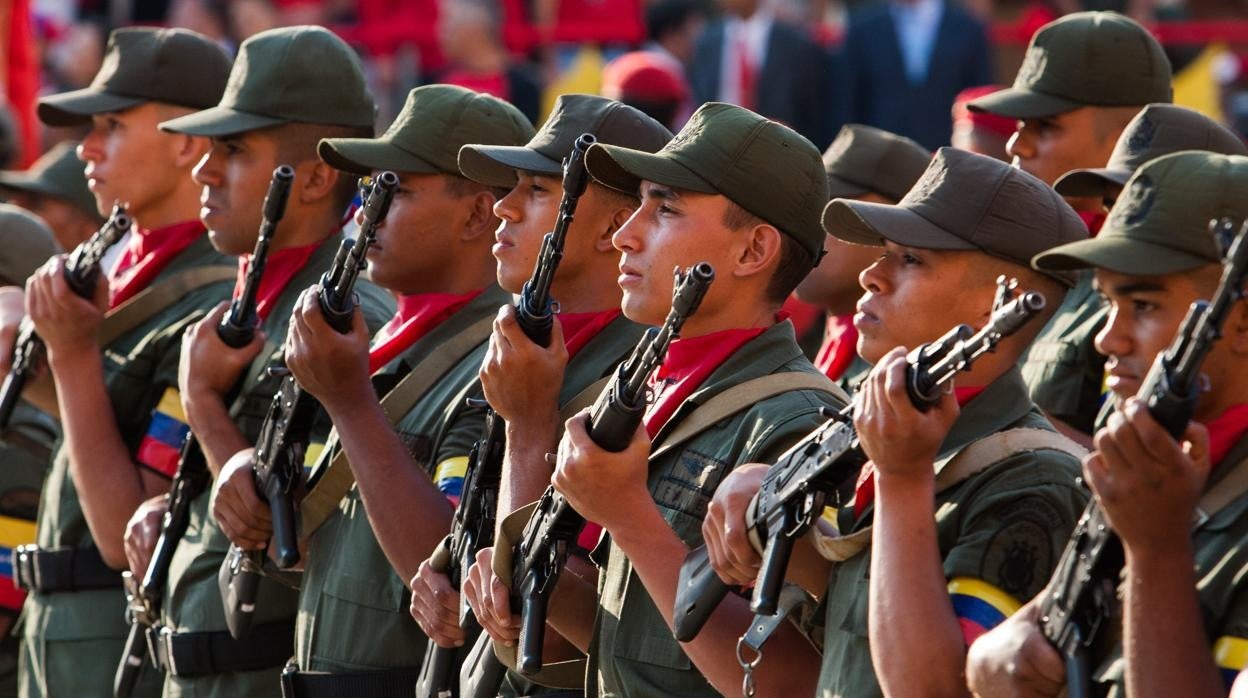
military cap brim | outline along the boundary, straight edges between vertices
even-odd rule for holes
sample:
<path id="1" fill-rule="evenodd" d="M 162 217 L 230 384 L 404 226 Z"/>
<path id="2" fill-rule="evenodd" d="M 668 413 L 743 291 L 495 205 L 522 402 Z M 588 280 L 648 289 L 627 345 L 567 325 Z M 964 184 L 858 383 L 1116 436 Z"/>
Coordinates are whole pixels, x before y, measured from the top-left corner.
<path id="1" fill-rule="evenodd" d="M 844 198 L 853 198 L 865 195 L 872 192 L 869 188 L 837 176 L 828 174 L 829 192 L 829 199 Z"/>
<path id="2" fill-rule="evenodd" d="M 542 175 L 553 176 L 562 176 L 562 164 L 526 146 L 465 145 L 459 150 L 458 163 L 461 174 L 468 179 L 488 186 L 499 187 L 511 187 L 516 184 L 516 170 Z"/>
<path id="3" fill-rule="evenodd" d="M 826 232 L 846 242 L 863 245 L 882 246 L 885 239 L 900 245 L 923 249 L 946 250 L 973 250 L 977 248 L 972 244 L 935 225 L 913 211 L 900 206 L 839 199 L 834 199 L 824 208 L 823 225 Z"/>
<path id="4" fill-rule="evenodd" d="M 1186 272 L 1211 264 L 1208 258 L 1187 251 L 1145 240 L 1120 236 L 1106 236 L 1070 243 L 1039 254 L 1031 262 L 1036 269 L 1044 271 L 1067 271 L 1092 268 L 1098 268 L 1135 276 L 1156 276 Z"/>
<path id="5" fill-rule="evenodd" d="M 287 123 L 286 119 L 245 112 L 222 106 L 217 106 L 160 123 L 159 127 L 162 131 L 178 133 L 194 136 L 219 137 L 242 133 Z"/>
<path id="6" fill-rule="evenodd" d="M 436 166 L 390 142 L 373 139 L 351 138 L 322 139 L 318 145 L 318 155 L 322 160 L 336 169 L 359 174 L 367 174 L 377 170 L 388 170 L 401 173 L 434 174 L 443 174 Z"/>
<path id="7" fill-rule="evenodd" d="M 1101 197 L 1105 195 L 1111 185 L 1124 186 L 1129 181 L 1132 171 L 1104 168 L 1074 170 L 1060 177 L 1054 184 L 1054 189 L 1060 194 L 1067 197 Z"/>
<path id="8" fill-rule="evenodd" d="M 145 98 L 121 95 L 90 87 L 40 98 L 37 109 L 38 116 L 42 122 L 50 126 L 59 127 L 77 126 L 90 121 L 92 115 L 126 110 L 147 102 Z"/>
<path id="9" fill-rule="evenodd" d="M 1031 119 L 1048 117 L 1078 109 L 1087 105 L 1065 98 L 1028 89 L 1016 88 L 1009 88 L 986 95 L 967 104 L 969 110 L 976 112 L 985 112 L 1015 119 Z"/>
<path id="10" fill-rule="evenodd" d="M 590 148 L 586 155 L 586 168 L 594 179 L 611 188 L 628 194 L 637 195 L 641 180 L 677 189 L 709 194 L 720 193 L 711 184 L 671 157 L 627 148 L 599 143 Z"/>

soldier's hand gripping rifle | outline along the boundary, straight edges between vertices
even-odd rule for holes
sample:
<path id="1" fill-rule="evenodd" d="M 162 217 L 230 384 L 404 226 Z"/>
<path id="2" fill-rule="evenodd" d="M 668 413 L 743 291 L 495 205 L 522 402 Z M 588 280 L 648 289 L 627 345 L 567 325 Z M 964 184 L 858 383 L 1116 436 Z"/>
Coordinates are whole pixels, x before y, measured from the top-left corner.
<path id="1" fill-rule="evenodd" d="M 488 409 L 482 438 L 477 441 L 470 453 L 463 491 L 455 513 L 450 534 L 435 553 L 434 565 L 446 573 L 453 588 L 459 588 L 464 573 L 474 561 L 478 551 L 493 544 L 497 502 L 505 445 L 505 422 L 493 410 Z M 596 142 L 593 134 L 581 134 L 563 165 L 563 194 L 554 230 L 544 236 L 533 274 L 523 287 L 516 305 L 517 322 L 529 340 L 542 347 L 549 347 L 556 307 L 551 292 L 555 274 L 563 256 L 567 232 L 574 219 L 577 206 L 588 185 L 589 177 L 584 165 L 585 152 Z M 451 695 L 455 684 L 456 648 L 444 648 L 429 640 L 417 686 L 417 695 L 426 698 Z M 463 603 L 461 610 L 461 625 L 470 643 L 480 632 L 480 626 L 469 608 Z"/>
<path id="2" fill-rule="evenodd" d="M 122 205 L 116 204 L 104 224 L 86 240 L 79 244 L 67 257 L 64 269 L 64 276 L 71 289 L 82 298 L 91 299 L 94 295 L 102 260 L 107 251 L 127 234 L 132 226 L 132 220 Z M 25 386 L 37 368 L 44 349 L 43 343 L 36 333 L 32 322 L 25 320 L 21 325 L 18 336 L 12 349 L 12 359 L 10 368 L 0 389 L 0 431 L 7 429 Z"/>
<path id="3" fill-rule="evenodd" d="M 831 419 L 787 451 L 768 471 L 759 491 L 746 509 L 750 535 L 762 544 L 762 561 L 750 609 L 760 615 L 774 615 L 794 543 L 817 521 L 831 492 L 857 472 L 866 460 L 853 425 L 853 405 L 838 413 L 828 414 Z M 1011 300 L 1017 284 L 1000 277 L 992 315 L 984 328 L 977 332 L 961 324 L 936 341 L 913 349 L 907 357 L 907 392 L 914 407 L 925 411 L 940 401 L 944 386 L 959 372 L 969 370 L 978 357 L 994 350 L 998 343 L 1021 328 L 1046 306 L 1044 296 L 1035 292 L 1024 292 Z M 705 545 L 690 552 L 681 569 L 674 614 L 674 635 L 682 643 L 693 640 L 730 589 L 712 569 Z"/>
<path id="4" fill-rule="evenodd" d="M 1093 497 L 1076 526 L 1041 602 L 1040 624 L 1045 637 L 1064 655 L 1069 698 L 1081 698 L 1091 695 L 1089 653 L 1107 628 L 1119 621 L 1120 606 L 1117 591 L 1124 562 L 1124 548 Z M 1170 346 L 1156 357 L 1137 394 L 1155 420 L 1176 440 L 1181 439 L 1194 412 L 1202 380 L 1201 367 L 1236 301 L 1241 300 L 1248 266 L 1248 223 L 1236 234 L 1233 222 L 1224 219 L 1211 225 L 1226 250 L 1220 283 L 1211 300 L 1193 302 Z"/>
<path id="5" fill-rule="evenodd" d="M 515 547 L 512 566 L 512 609 L 522 617 L 517 653 L 517 668 L 523 675 L 534 675 L 542 668 L 543 645 L 548 603 L 564 567 L 569 549 L 586 522 L 559 493 L 548 487 L 538 502 Z M 707 263 L 698 263 L 684 273 L 677 272 L 671 309 L 662 327 L 648 330 L 626 362 L 622 364 L 591 410 L 589 436 L 600 447 L 611 452 L 619 452 L 626 449 L 642 420 L 647 404 L 647 380 L 665 358 L 670 342 L 677 338 L 684 323 L 697 309 L 714 277 L 713 269 Z M 474 696 L 485 695 L 479 690 Z"/>
<path id="6" fill-rule="evenodd" d="M 296 488 L 302 481 L 305 456 L 320 406 L 314 397 L 302 390 L 287 368 L 275 366 L 270 368 L 270 374 L 284 376 L 261 426 L 254 454 L 254 477 L 257 491 L 268 504 L 272 515 L 274 559 L 279 568 L 288 569 L 299 562 L 293 498 Z M 385 217 L 399 182 L 396 174 L 386 171 L 377 176 L 368 188 L 362 208 L 360 229 L 355 241 L 344 240 L 330 268 L 322 276 L 318 284 L 318 305 L 328 324 L 339 333 L 346 334 L 350 331 L 357 303 L 354 290 L 358 278 L 367 265 L 366 256 L 375 239 L 377 227 Z M 264 558 L 267 551 L 244 551 L 232 545 L 222 571 L 228 574 L 224 601 L 228 627 L 233 637 L 240 638 L 250 631 Z"/>
<path id="7" fill-rule="evenodd" d="M 168 508 L 162 519 L 161 531 L 141 584 L 128 570 L 122 573 L 126 588 L 130 629 L 114 680 L 114 698 L 128 698 L 132 693 L 148 650 L 146 631 L 159 622 L 163 593 L 173 555 L 189 524 L 191 504 L 209 487 L 211 475 L 201 447 L 192 433 L 188 433 L 183 443 L 176 472 L 166 499 Z M 275 169 L 263 205 L 263 217 L 242 290 L 216 328 L 218 336 L 227 346 L 237 349 L 247 346 L 253 340 L 259 321 L 257 313 L 257 293 L 265 266 L 269 247 L 278 223 L 284 214 L 294 174 L 292 167 L 282 165 Z M 223 399 L 229 406 L 237 397 L 241 383 Z"/>

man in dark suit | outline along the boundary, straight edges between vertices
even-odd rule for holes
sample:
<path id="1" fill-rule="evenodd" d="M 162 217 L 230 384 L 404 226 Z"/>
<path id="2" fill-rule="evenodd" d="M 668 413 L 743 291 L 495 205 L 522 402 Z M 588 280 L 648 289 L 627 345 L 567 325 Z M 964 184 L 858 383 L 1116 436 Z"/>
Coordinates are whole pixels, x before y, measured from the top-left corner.
<path id="1" fill-rule="evenodd" d="M 835 91 L 833 57 L 801 29 L 777 20 L 766 0 L 716 0 L 724 16 L 707 25 L 697 44 L 689 75 L 695 103 L 718 101 L 738 104 L 793 128 L 822 149 L 828 146 L 845 118 Z"/>
<path id="2" fill-rule="evenodd" d="M 909 137 L 932 150 L 948 145 L 952 129 L 951 108 L 957 94 L 963 89 L 993 82 L 992 64 L 984 25 L 963 10 L 945 0 L 892 0 L 851 13 L 840 63 L 843 78 L 838 81 L 850 121 L 866 124 Z"/>

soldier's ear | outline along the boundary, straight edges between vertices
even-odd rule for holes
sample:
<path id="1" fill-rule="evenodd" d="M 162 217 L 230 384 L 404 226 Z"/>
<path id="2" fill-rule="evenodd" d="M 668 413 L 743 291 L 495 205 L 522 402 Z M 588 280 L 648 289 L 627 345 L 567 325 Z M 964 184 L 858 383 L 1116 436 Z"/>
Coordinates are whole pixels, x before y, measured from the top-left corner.
<path id="1" fill-rule="evenodd" d="M 606 227 L 599 236 L 596 242 L 596 249 L 601 252 L 616 253 L 617 251 L 614 246 L 613 239 L 615 234 L 631 217 L 635 211 L 635 208 L 619 207 L 614 209 Z"/>
<path id="2" fill-rule="evenodd" d="M 211 147 L 211 142 L 209 138 L 200 136 L 192 136 L 185 134 L 173 133 L 169 134 L 172 145 L 173 162 L 178 169 L 186 169 L 193 168 L 209 151 Z"/>
<path id="3" fill-rule="evenodd" d="M 1224 327 L 1222 341 L 1227 343 L 1235 354 L 1241 356 L 1248 355 L 1248 298 L 1240 298 L 1234 305 Z"/>
<path id="4" fill-rule="evenodd" d="M 494 214 L 493 208 L 497 199 L 493 193 L 488 191 L 478 191 L 473 195 L 471 211 L 460 236 L 462 240 L 468 241 L 487 238 L 492 242 L 492 232 L 498 228 L 499 220 Z"/>
<path id="5" fill-rule="evenodd" d="M 770 224 L 760 222 L 745 231 L 744 244 L 737 258 L 733 272 L 735 276 L 742 277 L 765 273 L 768 280 L 774 275 L 777 267 L 782 261 L 782 233 Z"/>
<path id="6" fill-rule="evenodd" d="M 304 204 L 313 204 L 333 197 L 344 174 L 318 158 L 306 160 L 296 166 L 295 186 L 297 191 L 299 201 Z"/>

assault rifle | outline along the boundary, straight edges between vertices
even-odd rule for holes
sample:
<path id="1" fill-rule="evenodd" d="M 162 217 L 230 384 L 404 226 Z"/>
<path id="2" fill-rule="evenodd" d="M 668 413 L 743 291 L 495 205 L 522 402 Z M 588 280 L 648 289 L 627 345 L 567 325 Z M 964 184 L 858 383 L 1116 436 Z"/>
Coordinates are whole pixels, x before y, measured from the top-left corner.
<path id="1" fill-rule="evenodd" d="M 1117 591 L 1125 557 L 1121 543 L 1093 497 L 1088 504 L 1069 541 L 1050 582 L 1048 592 L 1041 602 L 1041 629 L 1050 642 L 1064 655 L 1069 697 L 1080 698 L 1091 695 L 1089 653 L 1106 629 L 1119 620 L 1120 606 Z M 1230 219 L 1212 222 L 1211 231 L 1226 248 L 1221 279 L 1212 300 L 1193 302 L 1170 346 L 1156 357 L 1137 394 L 1153 417 L 1173 438 L 1180 440 L 1194 412 L 1202 380 L 1201 367 L 1235 303 L 1243 297 L 1243 287 L 1248 270 L 1248 223 L 1236 232 Z"/>
<path id="2" fill-rule="evenodd" d="M 202 449 L 193 433 L 188 433 L 182 445 L 178 466 L 166 499 L 168 506 L 153 554 L 141 583 L 128 570 L 122 573 L 126 591 L 130 630 L 114 680 L 114 698 L 128 698 L 132 693 L 148 650 L 146 632 L 159 622 L 164 589 L 174 552 L 189 526 L 191 505 L 210 485 L 211 475 Z M 264 201 L 262 222 L 242 290 L 218 325 L 217 334 L 228 347 L 238 349 L 252 343 L 258 323 L 257 293 L 266 263 L 268 249 L 278 223 L 284 214 L 294 174 L 292 167 L 284 165 L 275 169 Z M 235 401 L 240 385 L 224 398 L 227 405 Z"/>
<path id="3" fill-rule="evenodd" d="M 284 376 L 261 426 L 254 454 L 254 474 L 257 491 L 267 502 L 272 514 L 274 558 L 279 568 L 288 569 L 299 562 L 293 498 L 297 487 L 302 481 L 305 456 L 320 405 L 311 395 L 303 391 L 285 366 L 270 367 L 270 374 Z M 375 239 L 377 227 L 385 217 L 399 182 L 397 175 L 386 170 L 372 180 L 362 206 L 360 230 L 355 240 L 344 240 L 330 268 L 322 276 L 318 284 L 318 305 L 328 324 L 342 335 L 349 332 L 357 303 L 354 290 L 358 278 L 367 265 L 366 256 Z M 249 632 L 254 613 L 265 550 L 244 552 L 232 545 L 222 571 L 227 575 L 225 601 L 227 625 L 233 637 L 240 638 Z"/>
<path id="4" fill-rule="evenodd" d="M 65 280 L 73 291 L 82 298 L 91 299 L 94 295 L 102 260 L 107 251 L 127 234 L 132 226 L 132 220 L 122 205 L 116 204 L 104 224 L 85 241 L 79 244 L 67 257 L 64 269 Z M 44 352 L 44 344 L 35 331 L 33 323 L 28 320 L 23 322 L 13 348 L 11 366 L 0 389 L 0 430 L 7 429 L 26 384 L 33 375 Z"/>
<path id="5" fill-rule="evenodd" d="M 462 495 L 453 520 L 450 534 L 435 553 L 434 560 L 445 571 L 455 589 L 460 586 L 463 575 L 473 562 L 478 551 L 493 544 L 498 492 L 500 484 L 505 442 L 505 422 L 491 408 L 487 412 L 484 432 L 471 451 Z M 574 219 L 577 206 L 588 185 L 589 177 L 584 165 L 585 152 L 596 142 L 593 134 L 581 134 L 563 165 L 563 194 L 554 230 L 544 236 L 532 277 L 524 285 L 516 305 L 517 322 L 528 338 L 540 346 L 549 347 L 556 304 L 551 295 L 552 284 L 563 255 L 567 232 Z M 441 647 L 429 640 L 417 686 L 417 695 L 429 698 L 452 695 L 456 649 Z M 480 626 L 471 610 L 464 604 L 461 610 L 461 625 L 470 641 L 480 633 Z"/>
<path id="6" fill-rule="evenodd" d="M 517 667 L 522 674 L 532 675 L 541 670 L 548 603 L 566 562 L 570 547 L 587 522 L 553 487 L 548 487 L 538 502 L 515 547 L 512 568 L 512 608 L 522 617 L 517 653 Z M 596 445 L 610 452 L 620 452 L 626 449 L 642 421 L 649 398 L 648 380 L 664 359 L 671 342 L 677 338 L 686 320 L 695 313 L 714 278 L 713 268 L 703 261 L 682 272 L 676 269 L 672 305 L 662 327 L 648 329 L 628 359 L 619 366 L 613 379 L 604 389 L 592 408 L 588 433 Z M 496 693 L 497 686 L 479 685 L 473 698 Z"/>
<path id="7" fill-rule="evenodd" d="M 866 460 L 853 425 L 853 405 L 841 412 L 828 414 L 830 420 L 792 447 L 770 469 L 746 512 L 750 531 L 763 545 L 763 559 L 750 609 L 760 615 L 774 615 L 794 543 L 820 518 L 826 501 L 839 485 L 856 474 Z M 958 325 L 938 340 L 912 350 L 907 358 L 907 392 L 915 407 L 925 411 L 941 400 L 943 388 L 959 372 L 968 370 L 979 357 L 993 350 L 1002 339 L 1016 332 L 1045 307 L 1045 298 L 1037 292 L 1024 292 L 1011 300 L 1018 284 L 1000 277 L 991 317 L 983 329 L 975 333 L 968 325 Z M 688 554 L 681 571 L 674 614 L 674 636 L 681 642 L 692 641 L 730 589 L 712 569 L 705 545 Z"/>

